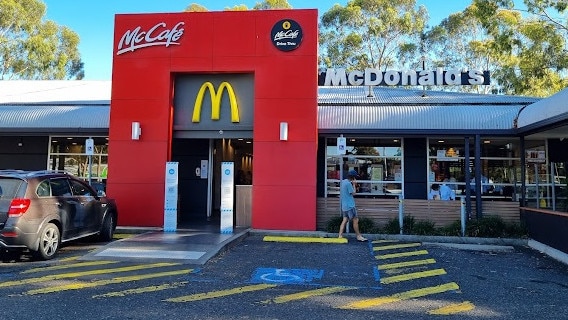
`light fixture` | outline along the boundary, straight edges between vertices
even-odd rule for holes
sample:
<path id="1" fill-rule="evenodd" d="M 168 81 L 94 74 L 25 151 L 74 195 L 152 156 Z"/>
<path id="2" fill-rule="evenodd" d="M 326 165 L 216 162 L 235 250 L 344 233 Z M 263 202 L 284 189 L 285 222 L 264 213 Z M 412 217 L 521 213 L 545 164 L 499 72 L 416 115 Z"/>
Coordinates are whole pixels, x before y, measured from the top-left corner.
<path id="1" fill-rule="evenodd" d="M 17 145 L 19 146 L 17 147 L 22 147 L 23 145 L 23 139 L 24 138 L 20 137 Z"/>
<path id="2" fill-rule="evenodd" d="M 132 140 L 138 140 L 140 139 L 141 131 L 140 123 L 138 122 L 132 122 Z"/>
<path id="3" fill-rule="evenodd" d="M 492 142 L 489 140 L 484 140 L 484 144 L 488 144 Z"/>
<path id="4" fill-rule="evenodd" d="M 436 142 L 440 143 L 444 143 L 446 141 L 442 140 L 439 140 Z"/>
<path id="5" fill-rule="evenodd" d="M 287 141 L 288 139 L 288 123 L 286 122 L 280 122 L 280 140 L 283 141 Z"/>

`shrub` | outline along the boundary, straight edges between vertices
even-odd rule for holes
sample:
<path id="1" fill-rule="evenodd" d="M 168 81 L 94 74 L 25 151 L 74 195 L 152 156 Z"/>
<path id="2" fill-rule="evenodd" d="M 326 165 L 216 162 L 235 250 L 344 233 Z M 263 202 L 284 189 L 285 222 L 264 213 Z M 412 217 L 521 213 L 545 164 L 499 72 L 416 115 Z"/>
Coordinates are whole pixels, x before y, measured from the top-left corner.
<path id="1" fill-rule="evenodd" d="M 373 219 L 362 217 L 364 218 L 359 218 L 359 228 L 361 233 L 379 233 L 379 228 L 375 226 Z M 338 216 L 339 217 L 334 217 L 329 220 L 326 227 L 326 232 L 333 233 L 338 233 L 341 222 L 342 222 L 343 218 Z M 350 231 L 354 231 L 351 228 Z"/>
<path id="2" fill-rule="evenodd" d="M 419 221 L 414 224 L 414 225 L 412 229 L 412 234 L 419 235 L 437 235 L 438 233 L 437 229 L 435 227 L 435 223 L 431 221 Z"/>
<path id="3" fill-rule="evenodd" d="M 479 219 L 470 220 L 466 225 L 466 235 L 474 237 L 503 237 L 505 228 L 506 225 L 502 218 L 498 216 L 487 216 Z"/>
<path id="4" fill-rule="evenodd" d="M 390 220 L 389 220 L 386 225 L 384 229 L 384 232 L 388 234 L 399 234 L 400 232 L 399 218 L 394 218 Z M 403 233 L 406 234 L 411 234 L 412 231 L 415 225 L 415 222 L 413 217 L 409 215 L 408 215 L 403 218 Z"/>

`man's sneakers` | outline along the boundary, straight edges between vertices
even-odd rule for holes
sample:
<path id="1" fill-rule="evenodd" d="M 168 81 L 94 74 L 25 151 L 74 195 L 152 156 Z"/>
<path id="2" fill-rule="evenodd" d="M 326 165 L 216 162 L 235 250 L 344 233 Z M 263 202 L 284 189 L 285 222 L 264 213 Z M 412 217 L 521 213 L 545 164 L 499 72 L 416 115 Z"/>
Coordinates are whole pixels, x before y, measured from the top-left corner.
<path id="1" fill-rule="evenodd" d="M 367 239 L 366 238 L 362 236 L 358 236 L 357 239 L 357 241 L 361 242 L 365 242 L 369 240 Z"/>

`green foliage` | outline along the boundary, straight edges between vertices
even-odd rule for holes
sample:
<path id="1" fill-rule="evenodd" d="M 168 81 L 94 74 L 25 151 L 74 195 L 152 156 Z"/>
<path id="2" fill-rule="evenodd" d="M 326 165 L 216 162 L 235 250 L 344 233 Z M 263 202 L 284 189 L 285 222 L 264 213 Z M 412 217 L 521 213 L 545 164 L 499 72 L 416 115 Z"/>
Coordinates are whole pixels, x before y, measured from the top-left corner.
<path id="1" fill-rule="evenodd" d="M 414 225 L 411 231 L 413 233 L 411 234 L 420 235 L 437 235 L 438 233 L 434 223 L 431 221 L 417 221 Z"/>
<path id="2" fill-rule="evenodd" d="M 82 79 L 84 75 L 83 66 L 78 48 L 79 36 L 73 31 L 66 27 L 58 26 L 54 21 L 47 21 L 43 19 L 46 12 L 46 5 L 41 0 L 1 0 L 0 5 L 0 79 L 52 80 L 57 79 Z"/>
<path id="3" fill-rule="evenodd" d="M 364 217 L 359 219 L 359 228 L 361 233 L 371 234 L 372 233 L 379 233 L 380 230 L 376 227 L 374 221 L 369 218 Z M 338 216 L 330 219 L 327 223 L 326 228 L 326 232 L 333 233 L 338 233 L 340 225 L 343 219 L 342 217 Z"/>
<path id="4" fill-rule="evenodd" d="M 501 237 L 505 229 L 505 222 L 500 217 L 496 216 L 487 216 L 480 219 L 474 219 L 469 221 L 466 225 L 466 235 L 474 237 Z"/>
<path id="5" fill-rule="evenodd" d="M 382 69 L 398 66 L 399 60 L 418 48 L 414 43 L 418 43 L 427 21 L 428 15 L 426 10 L 423 6 L 417 7 L 415 0 L 349 0 L 345 6 L 336 4 L 329 10 L 322 15 L 320 22 L 320 67 L 341 67 L 360 70 L 367 68 L 377 68 Z"/>
<path id="6" fill-rule="evenodd" d="M 400 234 L 400 229 L 399 220 L 398 218 L 394 218 L 390 220 L 389 220 L 385 226 L 383 231 L 387 234 Z M 414 218 L 412 216 L 408 215 L 403 217 L 403 234 L 411 234 L 411 230 L 414 228 L 415 224 Z"/>

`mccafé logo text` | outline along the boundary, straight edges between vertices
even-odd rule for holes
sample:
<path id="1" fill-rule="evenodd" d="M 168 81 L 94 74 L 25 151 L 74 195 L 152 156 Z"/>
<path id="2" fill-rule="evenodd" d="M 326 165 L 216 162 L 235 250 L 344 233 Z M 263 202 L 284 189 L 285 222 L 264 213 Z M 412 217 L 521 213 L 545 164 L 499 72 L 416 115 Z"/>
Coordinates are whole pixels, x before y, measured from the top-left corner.
<path id="1" fill-rule="evenodd" d="M 236 123 L 240 122 L 239 114 L 239 110 L 234 90 L 230 83 L 226 82 L 222 82 L 216 91 L 214 85 L 210 82 L 204 82 L 200 88 L 195 101 L 192 122 L 196 123 L 200 122 L 202 105 L 204 97 L 206 92 L 209 92 L 211 100 L 212 109 L 211 118 L 213 120 L 219 120 L 220 118 L 221 102 L 223 93 L 226 89 L 229 98 L 231 113 L 231 122 Z"/>
<path id="2" fill-rule="evenodd" d="M 393 70 L 383 71 L 373 68 L 369 68 L 364 71 L 354 71 L 348 72 L 344 69 L 328 69 L 318 75 L 318 86 L 402 86 L 407 85 L 411 86 L 458 85 L 490 85 L 489 71 L 471 70 L 466 71 L 456 70 L 450 70 L 446 71 L 441 68 L 434 70 L 424 70 L 420 71 L 410 70 L 399 71 Z"/>
<path id="3" fill-rule="evenodd" d="M 185 23 L 183 22 L 179 22 L 171 29 L 166 28 L 167 24 L 161 21 L 146 31 L 142 31 L 141 25 L 132 30 L 127 30 L 122 37 L 118 45 L 116 54 L 120 55 L 127 52 L 132 52 L 138 49 L 153 46 L 163 46 L 167 47 L 171 45 L 180 45 L 178 41 L 184 33 L 183 27 Z"/>

